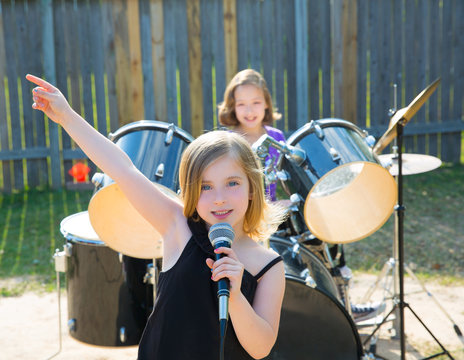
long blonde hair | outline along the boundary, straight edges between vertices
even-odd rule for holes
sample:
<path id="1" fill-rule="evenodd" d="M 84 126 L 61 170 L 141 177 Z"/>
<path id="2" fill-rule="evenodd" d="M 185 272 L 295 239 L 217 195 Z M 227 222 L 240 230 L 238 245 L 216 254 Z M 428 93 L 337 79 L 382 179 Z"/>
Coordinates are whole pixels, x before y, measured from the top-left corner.
<path id="1" fill-rule="evenodd" d="M 224 95 L 224 101 L 218 105 L 218 116 L 220 124 L 226 126 L 235 126 L 239 124 L 235 111 L 235 91 L 238 86 L 245 85 L 253 85 L 262 90 L 267 107 L 263 121 L 262 120 L 263 125 L 272 125 L 274 120 L 278 120 L 281 118 L 281 114 L 273 110 L 272 98 L 264 78 L 260 73 L 252 69 L 246 69 L 237 73 L 232 79 L 227 86 Z"/>
<path id="2" fill-rule="evenodd" d="M 184 203 L 184 216 L 198 221 L 199 217 L 196 209 L 200 196 L 201 190 L 202 176 L 206 168 L 213 162 L 226 155 L 232 156 L 243 169 L 248 178 L 250 189 L 250 198 L 244 221 L 244 232 L 256 241 L 265 241 L 270 235 L 276 231 L 278 226 L 285 219 L 285 213 L 278 205 L 269 203 L 265 196 L 263 182 L 263 172 L 259 161 L 248 143 L 242 136 L 228 131 L 218 130 L 203 134 L 193 141 L 185 150 L 182 156 L 179 171 L 179 182 L 181 190 L 181 197 Z"/>

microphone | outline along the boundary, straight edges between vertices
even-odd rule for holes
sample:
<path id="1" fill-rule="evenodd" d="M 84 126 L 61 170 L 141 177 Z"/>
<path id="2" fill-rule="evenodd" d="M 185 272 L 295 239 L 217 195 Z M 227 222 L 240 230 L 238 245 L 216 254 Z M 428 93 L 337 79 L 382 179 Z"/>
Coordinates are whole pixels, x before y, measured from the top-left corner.
<path id="1" fill-rule="evenodd" d="M 233 229 L 231 225 L 227 223 L 218 223 L 211 226 L 208 235 L 210 241 L 214 249 L 217 249 L 221 247 L 225 247 L 230 248 L 232 243 L 234 239 L 235 234 Z M 228 300 L 230 295 L 229 286 L 229 279 L 223 278 L 218 281 L 218 290 L 217 294 L 219 299 L 219 321 L 223 320 L 228 321 Z M 222 254 L 216 254 L 216 261 L 220 259 L 225 255 Z"/>

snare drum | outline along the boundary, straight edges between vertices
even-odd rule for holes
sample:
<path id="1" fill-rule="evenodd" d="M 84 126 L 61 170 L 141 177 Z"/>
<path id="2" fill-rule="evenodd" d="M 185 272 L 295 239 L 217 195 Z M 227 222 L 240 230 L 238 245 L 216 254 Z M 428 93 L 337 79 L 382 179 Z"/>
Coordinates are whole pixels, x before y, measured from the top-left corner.
<path id="1" fill-rule="evenodd" d="M 85 343 L 102 346 L 128 346 L 138 344 L 150 312 L 153 306 L 153 286 L 143 282 L 149 264 L 147 260 L 136 259 L 119 254 L 106 246 L 99 238 L 90 224 L 88 212 L 84 211 L 69 216 L 62 220 L 60 229 L 65 239 L 68 316 L 68 326 L 70 335 L 76 339 Z"/>
<path id="2" fill-rule="evenodd" d="M 384 224 L 392 213 L 396 200 L 396 182 L 388 171 L 381 164 L 371 147 L 367 134 L 350 122 L 338 119 L 323 119 L 309 122 L 289 137 L 287 141 L 288 145 L 304 150 L 306 157 L 304 163 L 300 165 L 290 159 L 283 157 L 280 166 L 287 175 L 281 182 L 283 188 L 288 195 L 297 194 L 306 199 L 300 210 L 304 217 L 310 231 L 319 239 L 331 243 L 345 243 L 359 240 L 373 233 Z"/>
<path id="3" fill-rule="evenodd" d="M 362 345 L 355 325 L 342 304 L 335 284 L 329 272 L 319 259 L 302 245 L 293 243 L 287 239 L 273 236 L 270 239 L 270 246 L 283 257 L 285 269 L 286 286 L 282 309 L 278 338 L 269 358 L 277 360 L 350 360 L 361 359 L 362 353 Z"/>
<path id="4" fill-rule="evenodd" d="M 152 181 L 165 193 L 178 201 L 177 192 L 179 188 L 178 181 L 178 173 L 181 157 L 184 150 L 193 139 L 191 135 L 174 125 L 158 121 L 148 121 L 144 120 L 125 125 L 108 137 L 127 154 L 134 164 L 146 177 Z M 94 180 L 98 186 L 89 204 L 89 212 L 91 224 L 104 242 L 115 250 L 132 257 L 150 259 L 162 257 L 162 239 L 160 235 L 135 209 L 111 178 L 100 173 Z"/>

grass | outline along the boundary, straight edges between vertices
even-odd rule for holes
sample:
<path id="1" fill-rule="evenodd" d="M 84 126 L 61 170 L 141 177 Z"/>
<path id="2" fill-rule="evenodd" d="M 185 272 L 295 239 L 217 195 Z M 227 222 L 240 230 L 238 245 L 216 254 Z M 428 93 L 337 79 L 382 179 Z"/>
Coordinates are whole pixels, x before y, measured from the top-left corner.
<path id="1" fill-rule="evenodd" d="M 60 230 L 60 222 L 67 216 L 87 209 L 92 193 L 91 191 L 75 191 L 65 190 L 55 191 L 44 189 L 24 192 L 8 195 L 0 194 L 0 296 L 17 296 L 28 290 L 42 290 L 49 291 L 55 289 L 56 277 L 53 256 L 55 249 L 63 250 L 65 239 Z M 460 165 L 451 166 L 445 165 L 438 169 L 427 173 L 404 177 L 404 202 L 405 207 L 404 236 L 405 262 L 414 265 L 414 272 L 421 278 L 437 278 L 444 283 L 464 282 L 464 166 Z M 394 221 L 393 215 L 384 226 L 369 237 L 344 246 L 348 265 L 356 272 L 378 272 L 392 254 Z"/>

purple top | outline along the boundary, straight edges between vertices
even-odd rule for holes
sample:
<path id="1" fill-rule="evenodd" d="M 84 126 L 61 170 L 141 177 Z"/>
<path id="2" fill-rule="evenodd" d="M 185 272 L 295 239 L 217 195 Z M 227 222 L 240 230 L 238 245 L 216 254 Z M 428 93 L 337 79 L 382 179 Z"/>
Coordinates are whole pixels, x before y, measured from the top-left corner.
<path id="1" fill-rule="evenodd" d="M 281 141 L 286 142 L 285 136 L 281 130 L 268 126 L 264 126 L 265 130 L 266 130 L 267 134 L 277 141 Z M 272 201 L 276 201 L 276 185 L 277 184 L 273 183 L 266 187 L 266 193 Z M 269 156 L 265 159 L 266 161 L 270 158 L 274 158 L 275 163 L 279 155 L 279 151 L 273 147 L 269 147 Z"/>

